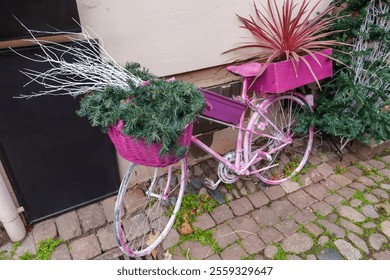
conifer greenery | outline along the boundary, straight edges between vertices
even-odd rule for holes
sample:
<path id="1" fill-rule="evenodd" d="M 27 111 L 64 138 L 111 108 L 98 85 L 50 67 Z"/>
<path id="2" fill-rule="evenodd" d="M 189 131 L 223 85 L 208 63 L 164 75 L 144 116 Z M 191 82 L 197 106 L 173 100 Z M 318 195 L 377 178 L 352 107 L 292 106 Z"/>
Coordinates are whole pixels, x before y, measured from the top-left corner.
<path id="1" fill-rule="evenodd" d="M 317 106 L 314 114 L 306 113 L 299 122 L 306 125 L 312 124 L 323 131 L 331 135 L 340 137 L 345 143 L 355 138 L 366 143 L 371 139 L 378 141 L 384 141 L 390 139 L 390 113 L 385 108 L 389 105 L 390 89 L 390 69 L 389 65 L 390 35 L 390 13 L 388 8 L 383 8 L 389 4 L 389 0 L 340 0 L 339 4 L 341 10 L 340 15 L 349 15 L 337 20 L 333 26 L 334 30 L 345 30 L 345 32 L 334 35 L 334 39 L 343 42 L 353 43 L 354 47 L 337 46 L 337 49 L 350 53 L 350 55 L 334 51 L 334 56 L 345 63 L 348 67 L 336 63 L 332 80 L 324 87 L 324 91 L 316 101 Z"/>
<path id="2" fill-rule="evenodd" d="M 143 80 L 151 81 L 146 85 L 137 86 L 129 82 L 129 91 L 115 87 L 108 87 L 103 90 L 93 92 L 85 96 L 80 102 L 80 110 L 76 113 L 80 116 L 87 116 L 90 121 L 92 126 L 100 126 L 103 132 L 106 132 L 111 125 L 116 125 L 119 119 L 125 123 L 122 132 L 126 135 L 145 140 L 147 144 L 156 143 L 161 143 L 162 147 L 160 151 L 160 155 L 164 155 L 172 152 L 178 156 L 185 154 L 185 148 L 178 145 L 177 140 L 182 133 L 184 127 L 195 120 L 204 109 L 204 99 L 202 93 L 193 85 L 189 83 L 181 81 L 169 81 L 162 80 L 151 74 L 145 69 L 141 69 L 140 65 L 136 63 L 126 64 L 126 70 Z"/>

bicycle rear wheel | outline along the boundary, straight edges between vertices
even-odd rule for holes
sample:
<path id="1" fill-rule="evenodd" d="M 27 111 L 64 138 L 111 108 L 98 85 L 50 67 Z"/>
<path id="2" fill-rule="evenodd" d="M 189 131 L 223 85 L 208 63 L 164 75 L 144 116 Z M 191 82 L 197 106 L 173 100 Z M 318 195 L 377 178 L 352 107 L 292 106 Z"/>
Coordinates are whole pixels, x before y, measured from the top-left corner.
<path id="1" fill-rule="evenodd" d="M 152 252 L 164 239 L 173 225 L 177 214 L 180 208 L 187 180 L 187 160 L 185 158 L 180 161 L 180 168 L 175 171 L 172 166 L 165 168 L 160 168 L 141 166 L 134 164 L 130 165 L 123 179 L 119 190 L 114 213 L 114 226 L 117 243 L 122 251 L 127 255 L 133 257 L 142 257 Z M 138 183 L 134 186 L 131 185 L 131 180 L 138 176 L 145 177 L 145 175 L 152 178 L 145 182 Z M 122 208 L 126 209 L 126 213 L 122 215 Z"/>
<path id="2" fill-rule="evenodd" d="M 245 135 L 244 146 L 244 158 L 248 163 L 256 154 L 263 158 L 252 166 L 250 170 L 254 174 L 261 180 L 268 184 L 273 185 L 283 183 L 302 170 L 309 156 L 313 142 L 314 130 L 312 126 L 302 133 L 296 133 L 295 129 L 298 123 L 296 117 L 305 110 L 310 109 L 310 106 L 303 100 L 292 93 L 288 94 L 273 96 L 266 99 L 257 106 L 257 111 L 253 113 L 248 124 L 248 130 Z"/>

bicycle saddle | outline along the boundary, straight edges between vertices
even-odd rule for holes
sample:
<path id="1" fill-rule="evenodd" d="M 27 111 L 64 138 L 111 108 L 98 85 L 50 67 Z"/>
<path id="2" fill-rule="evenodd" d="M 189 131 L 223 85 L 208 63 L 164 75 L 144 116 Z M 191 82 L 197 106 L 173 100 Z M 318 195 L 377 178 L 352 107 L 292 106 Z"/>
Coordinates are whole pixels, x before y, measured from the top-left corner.
<path id="1" fill-rule="evenodd" d="M 236 75 L 238 75 L 244 77 L 254 77 L 258 75 L 263 66 L 262 64 L 255 62 L 251 62 L 253 63 L 248 63 L 240 65 L 236 65 L 228 66 L 226 69 L 230 72 Z"/>

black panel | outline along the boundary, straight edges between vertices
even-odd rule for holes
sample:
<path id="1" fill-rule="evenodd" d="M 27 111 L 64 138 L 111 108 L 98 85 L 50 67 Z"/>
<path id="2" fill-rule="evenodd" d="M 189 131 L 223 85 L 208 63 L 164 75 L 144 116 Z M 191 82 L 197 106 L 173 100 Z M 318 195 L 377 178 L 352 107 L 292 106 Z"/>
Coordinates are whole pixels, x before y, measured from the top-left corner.
<path id="1" fill-rule="evenodd" d="M 45 31 L 54 32 L 52 31 L 73 32 L 81 32 L 81 28 L 77 22 L 79 22 L 79 17 L 76 2 L 76 0 L 0 0 L 0 40 L 6 40 L 31 37 L 28 32 L 15 18 L 15 17 L 22 22 L 25 26 L 31 30 Z M 35 36 L 41 36 L 45 34 L 36 33 Z"/>
<path id="2" fill-rule="evenodd" d="M 31 84 L 27 87 L 22 86 L 29 80 L 18 71 L 25 68 L 43 71 L 49 67 L 45 64 L 35 63 L 16 55 L 10 51 L 2 51 L 0 55 L 0 133 L 1 159 L 10 178 L 20 203 L 25 208 L 27 221 L 31 223 L 107 196 L 116 192 L 118 185 L 118 172 L 114 148 L 106 134 L 101 133 L 99 129 L 90 127 L 88 119 L 78 117 L 75 113 L 79 106 L 79 100 L 68 96 L 55 97 L 51 96 L 26 99 L 19 99 L 13 98 L 20 94 L 28 94 L 32 91 L 40 91 L 40 86 L 36 84 Z M 40 52 L 40 48 L 32 47 L 17 51 L 28 57 Z"/>

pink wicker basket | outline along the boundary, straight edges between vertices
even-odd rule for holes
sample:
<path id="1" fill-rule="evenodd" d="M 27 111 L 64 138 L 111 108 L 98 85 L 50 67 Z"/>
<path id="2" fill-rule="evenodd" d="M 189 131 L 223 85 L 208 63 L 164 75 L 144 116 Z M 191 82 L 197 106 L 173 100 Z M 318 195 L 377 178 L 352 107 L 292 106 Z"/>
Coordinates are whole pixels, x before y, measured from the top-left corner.
<path id="1" fill-rule="evenodd" d="M 117 150 L 121 157 L 133 163 L 147 166 L 160 167 L 164 167 L 175 163 L 184 157 L 185 155 L 181 157 L 177 157 L 174 155 L 167 155 L 160 157 L 159 152 L 161 148 L 161 144 L 156 144 L 146 145 L 144 141 L 123 134 L 122 129 L 124 125 L 123 121 L 120 120 L 116 126 L 111 126 L 109 129 L 108 134 L 110 138 Z M 179 138 L 179 143 L 184 146 L 189 147 L 191 143 L 191 138 L 192 134 L 193 124 L 191 123 L 183 130 L 183 134 Z"/>

